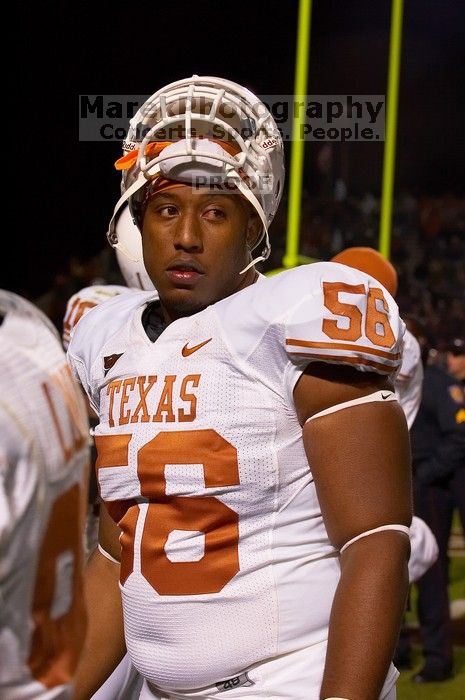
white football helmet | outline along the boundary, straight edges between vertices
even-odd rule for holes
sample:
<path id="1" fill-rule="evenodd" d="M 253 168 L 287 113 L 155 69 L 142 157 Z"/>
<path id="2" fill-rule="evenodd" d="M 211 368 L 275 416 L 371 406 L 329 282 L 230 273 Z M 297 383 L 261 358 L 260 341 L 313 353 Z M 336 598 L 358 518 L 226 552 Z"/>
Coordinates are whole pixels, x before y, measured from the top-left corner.
<path id="1" fill-rule="evenodd" d="M 141 289 L 146 291 L 153 290 L 154 286 L 144 266 L 142 249 L 141 234 L 133 219 L 129 206 L 126 205 L 118 218 L 115 229 L 118 241 L 114 246 L 119 267 L 122 275 L 128 287 Z"/>
<path id="2" fill-rule="evenodd" d="M 123 144 L 124 156 L 117 161 L 116 168 L 122 170 L 121 197 L 116 206 L 107 236 L 111 244 L 116 247 L 119 240 L 114 220 L 120 207 L 128 200 L 135 221 L 140 227 L 147 184 L 158 178 L 192 183 L 195 187 L 209 185 L 236 188 L 253 205 L 262 222 L 262 231 L 254 247 L 262 244 L 261 255 L 253 261 L 265 260 L 270 254 L 268 228 L 276 212 L 282 195 L 284 180 L 284 152 L 282 138 L 274 119 L 265 104 L 247 89 L 233 82 L 215 77 L 194 77 L 174 82 L 163 88 L 150 97 L 131 120 L 127 136 Z"/>

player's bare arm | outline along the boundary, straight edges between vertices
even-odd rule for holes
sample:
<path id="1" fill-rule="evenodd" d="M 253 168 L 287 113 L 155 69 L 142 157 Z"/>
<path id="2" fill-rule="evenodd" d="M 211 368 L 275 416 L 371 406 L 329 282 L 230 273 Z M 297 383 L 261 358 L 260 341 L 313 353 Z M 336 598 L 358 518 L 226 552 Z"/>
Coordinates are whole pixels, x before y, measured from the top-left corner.
<path id="1" fill-rule="evenodd" d="M 326 527 L 332 543 L 339 549 L 362 533 L 390 524 L 411 525 L 410 457 L 409 440 L 404 414 L 397 402 L 382 400 L 393 389 L 388 379 L 380 375 L 358 372 L 352 369 L 310 364 L 293 393 L 303 431 L 304 443 L 314 479 Z M 340 555 L 341 577 L 332 606 L 326 662 L 320 698 L 337 697 L 371 700 L 378 698 L 392 657 L 405 604 L 408 582 L 409 539 L 400 530 L 382 530 L 352 542 Z M 382 391 L 381 400 L 361 403 L 309 420 L 313 416 L 337 402 L 351 401 L 378 391 Z"/>

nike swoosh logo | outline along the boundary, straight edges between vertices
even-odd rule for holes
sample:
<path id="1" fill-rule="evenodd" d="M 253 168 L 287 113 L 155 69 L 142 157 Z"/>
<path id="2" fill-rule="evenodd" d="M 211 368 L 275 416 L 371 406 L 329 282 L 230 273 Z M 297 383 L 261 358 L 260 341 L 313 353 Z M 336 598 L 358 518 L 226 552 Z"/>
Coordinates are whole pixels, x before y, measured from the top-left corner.
<path id="1" fill-rule="evenodd" d="M 189 356 L 204 346 L 212 340 L 212 338 L 210 338 L 194 346 L 190 347 L 189 348 L 187 342 L 186 344 L 182 349 L 182 355 L 183 357 L 187 357 Z"/>
<path id="2" fill-rule="evenodd" d="M 104 376 L 107 376 L 106 375 L 110 369 L 114 366 L 117 361 L 124 353 L 116 354 L 116 353 L 109 356 L 104 357 Z"/>
<path id="3" fill-rule="evenodd" d="M 383 399 L 384 400 L 388 399 L 391 395 L 391 393 L 388 393 L 386 394 L 383 393 L 381 394 Z"/>

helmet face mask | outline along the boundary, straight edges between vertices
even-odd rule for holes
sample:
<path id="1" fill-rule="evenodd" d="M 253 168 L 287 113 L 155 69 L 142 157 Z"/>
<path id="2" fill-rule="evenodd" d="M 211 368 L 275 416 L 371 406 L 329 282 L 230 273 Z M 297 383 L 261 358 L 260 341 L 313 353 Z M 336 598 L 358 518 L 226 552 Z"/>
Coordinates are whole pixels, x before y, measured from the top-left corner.
<path id="1" fill-rule="evenodd" d="M 115 226 L 115 215 L 127 199 L 135 221 L 141 227 L 147 188 L 157 178 L 191 183 L 193 187 L 213 187 L 227 192 L 240 194 L 250 202 L 260 217 L 263 229 L 255 244 L 262 247 L 260 259 L 266 259 L 270 252 L 268 229 L 280 202 L 284 181 L 284 150 L 280 133 L 268 108 L 250 91 L 233 82 L 219 78 L 194 76 L 166 86 L 150 97 L 131 120 L 127 136 L 123 144 L 124 155 L 115 166 L 122 170 L 121 198 L 117 204 L 108 234 L 109 241 L 114 246 L 119 242 Z"/>

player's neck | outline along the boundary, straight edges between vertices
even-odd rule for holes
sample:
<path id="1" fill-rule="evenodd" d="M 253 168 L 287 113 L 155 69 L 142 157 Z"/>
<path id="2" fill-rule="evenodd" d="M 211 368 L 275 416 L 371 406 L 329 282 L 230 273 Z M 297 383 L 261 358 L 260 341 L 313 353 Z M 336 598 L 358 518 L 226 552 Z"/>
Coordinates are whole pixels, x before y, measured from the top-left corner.
<path id="1" fill-rule="evenodd" d="M 256 282 L 259 278 L 259 274 L 253 266 L 245 273 L 241 276 L 241 280 L 239 285 L 235 291 L 239 291 Z"/>
<path id="2" fill-rule="evenodd" d="M 162 300 L 160 300 L 160 309 L 162 313 L 164 322 L 167 325 L 171 324 L 173 321 L 193 315 L 202 311 L 212 304 L 240 291 L 256 282 L 259 278 L 259 273 L 253 268 L 252 268 L 242 275 L 238 284 L 229 294 L 223 296 L 218 299 L 212 299 L 210 303 L 202 306 L 195 306 L 191 307 L 187 306 L 177 307 L 171 306 Z"/>

